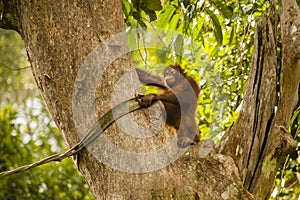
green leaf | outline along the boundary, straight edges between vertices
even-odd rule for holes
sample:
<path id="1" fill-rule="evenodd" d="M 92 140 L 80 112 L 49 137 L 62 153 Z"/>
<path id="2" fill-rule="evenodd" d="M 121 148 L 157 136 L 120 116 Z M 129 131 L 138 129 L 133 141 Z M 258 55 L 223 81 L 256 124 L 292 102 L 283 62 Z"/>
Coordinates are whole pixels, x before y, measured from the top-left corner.
<path id="1" fill-rule="evenodd" d="M 138 23 L 143 29 L 147 29 L 147 25 L 141 20 L 139 20 Z"/>
<path id="2" fill-rule="evenodd" d="M 295 121 L 295 120 L 299 115 L 300 117 L 300 110 L 297 110 L 293 115 L 291 121 L 290 122 L 291 126 Z"/>
<path id="3" fill-rule="evenodd" d="M 140 10 L 140 6 L 141 4 L 140 0 L 133 0 L 131 1 L 134 8 L 138 11 Z"/>
<path id="4" fill-rule="evenodd" d="M 176 55 L 181 57 L 183 52 L 183 44 L 184 42 L 183 35 L 179 34 L 176 38 L 175 45 L 174 43 L 174 48 Z"/>
<path id="5" fill-rule="evenodd" d="M 197 17 L 197 21 L 195 26 L 192 31 L 192 36 L 193 40 L 198 41 L 202 41 L 203 37 L 202 33 L 203 21 L 200 17 Z"/>
<path id="6" fill-rule="evenodd" d="M 157 18 L 155 11 L 151 10 L 147 10 L 147 12 L 145 9 L 145 11 L 149 16 L 151 22 L 156 20 Z"/>
<path id="7" fill-rule="evenodd" d="M 159 15 L 159 21 L 157 23 L 157 27 L 160 28 L 165 28 L 166 26 L 166 24 L 168 24 L 172 16 L 176 9 L 172 6 L 171 6 L 167 8 L 163 13 Z"/>
<path id="8" fill-rule="evenodd" d="M 169 25 L 169 29 L 173 30 L 177 30 L 175 29 L 177 28 L 180 16 L 179 14 L 175 14 L 172 18 Z"/>
<path id="9" fill-rule="evenodd" d="M 140 13 L 139 13 L 135 11 L 133 11 L 132 14 L 133 18 L 138 21 L 140 21 L 141 18 Z"/>
<path id="10" fill-rule="evenodd" d="M 228 6 L 223 3 L 222 1 L 218 0 L 211 0 L 210 2 L 217 7 L 219 11 L 223 14 L 224 17 L 230 19 L 232 17 L 233 13 L 232 9 Z"/>
<path id="11" fill-rule="evenodd" d="M 147 0 L 146 3 L 148 9 L 154 11 L 158 11 L 162 10 L 162 8 L 161 1 L 159 0 Z"/>
<path id="12" fill-rule="evenodd" d="M 229 45 L 231 45 L 235 34 L 235 26 L 232 26 L 232 29 L 230 35 L 229 41 Z"/>
<path id="13" fill-rule="evenodd" d="M 221 45 L 222 45 L 223 40 L 222 29 L 218 18 L 212 11 L 207 8 L 205 8 L 205 12 L 209 15 L 212 20 L 214 27 L 215 28 L 214 31 L 216 39 L 220 46 Z"/>
<path id="14" fill-rule="evenodd" d="M 178 32 L 183 33 L 185 34 L 187 31 L 188 25 L 189 25 L 188 21 L 184 20 L 180 25 L 177 30 Z"/>
<path id="15" fill-rule="evenodd" d="M 231 92 L 235 92 L 237 89 L 237 85 L 235 81 L 234 81 L 231 83 L 231 87 L 230 88 Z"/>
<path id="16" fill-rule="evenodd" d="M 125 18 L 129 17 L 129 15 L 131 8 L 129 2 L 126 0 L 122 0 L 122 6 L 125 17 Z"/>

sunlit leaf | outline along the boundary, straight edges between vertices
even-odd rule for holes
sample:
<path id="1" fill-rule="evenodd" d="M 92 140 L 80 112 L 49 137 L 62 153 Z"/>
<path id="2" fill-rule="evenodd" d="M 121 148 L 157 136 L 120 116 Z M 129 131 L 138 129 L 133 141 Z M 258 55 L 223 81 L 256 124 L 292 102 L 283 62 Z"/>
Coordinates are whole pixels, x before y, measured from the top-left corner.
<path id="1" fill-rule="evenodd" d="M 156 25 L 158 29 L 159 28 L 163 28 L 167 25 L 165 24 L 168 24 L 172 16 L 176 9 L 172 6 L 171 6 L 167 8 L 163 13 L 159 15 L 159 19 Z"/>
<path id="2" fill-rule="evenodd" d="M 179 14 L 175 14 L 172 18 L 169 24 L 169 29 L 173 30 L 177 30 L 175 29 L 177 28 L 180 16 Z"/>

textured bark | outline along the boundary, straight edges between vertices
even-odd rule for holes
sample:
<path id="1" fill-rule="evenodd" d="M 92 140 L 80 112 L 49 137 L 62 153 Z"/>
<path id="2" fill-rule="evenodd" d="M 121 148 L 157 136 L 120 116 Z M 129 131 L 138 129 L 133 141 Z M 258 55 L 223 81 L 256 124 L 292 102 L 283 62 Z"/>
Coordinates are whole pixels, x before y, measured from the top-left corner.
<path id="1" fill-rule="evenodd" d="M 258 199 L 268 199 L 272 191 L 276 173 L 279 167 L 282 167 L 284 160 L 288 154 L 295 150 L 297 145 L 288 131 L 290 119 L 294 108 L 299 100 L 298 91 L 300 78 L 299 53 L 299 9 L 295 1 L 290 0 L 281 2 L 280 9 L 281 9 L 280 18 L 282 49 L 282 64 L 281 68 L 277 70 L 276 44 L 276 15 L 265 16 L 263 21 L 257 27 L 255 37 L 255 45 L 252 58 L 251 70 L 242 110 L 236 123 L 226 134 L 222 139 L 219 151 L 231 156 L 235 161 L 239 170 L 241 178 L 245 187 Z M 279 87 L 276 86 L 279 80 Z M 275 14 L 275 8 L 272 13 Z"/>
<path id="2" fill-rule="evenodd" d="M 284 157 L 295 148 L 295 144 L 287 130 L 292 111 L 299 97 L 297 95 L 300 77 L 299 64 L 299 11 L 295 1 L 287 0 L 281 5 L 282 55 L 282 66 L 277 74 L 275 27 L 274 18 L 265 17 L 262 23 L 258 24 L 255 39 L 255 45 L 249 81 L 241 113 L 235 125 L 226 133 L 216 151 L 212 150 L 212 144 L 208 141 L 203 141 L 199 145 L 192 147 L 175 162 L 161 169 L 145 173 L 132 173 L 116 170 L 94 158 L 103 154 L 112 155 L 110 151 L 102 151 L 101 136 L 90 148 L 89 152 L 85 150 L 78 156 L 79 168 L 96 199 L 253 199 L 251 193 L 259 199 L 265 199 L 270 195 L 277 168 L 281 166 Z M 86 61 L 88 54 L 101 42 L 115 34 L 124 30 L 122 11 L 119 0 L 56 1 L 20 0 L 2 1 L 4 17 L 0 23 L 0 27 L 18 30 L 25 42 L 34 75 L 39 89 L 53 118 L 69 146 L 76 144 L 79 140 L 75 126 L 72 104 L 72 98 L 76 76 L 84 60 L 92 67 L 102 60 Z M 80 100 L 88 102 L 95 99 L 95 113 L 90 113 L 91 118 L 79 118 L 80 123 L 76 125 L 82 130 L 87 129 L 93 122 L 93 116 L 101 117 L 112 106 L 111 99 L 115 84 L 124 73 L 132 68 L 129 56 L 125 55 L 114 61 L 104 74 L 97 86 L 97 92 L 95 96 L 80 96 Z M 134 141 L 114 124 L 106 132 L 106 136 L 117 145 L 127 150 L 147 151 L 170 140 L 173 136 L 164 129 L 162 134 L 147 141 Z M 147 126 L 149 119 L 144 111 L 139 111 L 132 116 L 138 124 Z M 134 86 L 136 80 L 133 75 L 125 85 L 129 88 Z M 117 41 L 114 48 L 126 48 L 121 41 Z M 132 165 L 144 164 L 132 160 Z M 276 86 L 278 79 L 280 86 L 279 92 Z M 115 157 L 116 162 L 121 158 Z M 83 77 L 84 80 L 92 77 Z M 107 51 L 107 57 L 111 56 Z"/>

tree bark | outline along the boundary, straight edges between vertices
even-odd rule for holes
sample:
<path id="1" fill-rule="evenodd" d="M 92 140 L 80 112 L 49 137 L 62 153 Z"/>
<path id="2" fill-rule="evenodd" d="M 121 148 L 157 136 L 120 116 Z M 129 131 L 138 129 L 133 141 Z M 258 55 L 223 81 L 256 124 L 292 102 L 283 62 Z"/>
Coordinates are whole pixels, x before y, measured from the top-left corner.
<path id="1" fill-rule="evenodd" d="M 271 194 L 277 170 L 283 166 L 283 162 L 287 155 L 296 149 L 297 144 L 293 139 L 288 131 L 290 119 L 294 108 L 299 100 L 298 91 L 300 77 L 299 52 L 299 43 L 300 41 L 298 28 L 293 31 L 293 27 L 299 27 L 299 9 L 295 1 L 291 0 L 281 1 L 280 8 L 280 21 L 282 46 L 281 67 L 277 67 L 276 36 L 276 25 L 275 4 L 273 0 L 273 8 L 270 17 L 264 15 L 264 20 L 257 25 L 255 39 L 255 43 L 250 74 L 249 81 L 245 96 L 242 110 L 234 126 L 224 136 L 220 145 L 219 152 L 229 155 L 234 159 L 245 187 L 258 199 L 267 199 Z"/>
<path id="2" fill-rule="evenodd" d="M 282 161 L 295 147 L 295 143 L 288 132 L 289 121 L 294 107 L 298 99 L 298 91 L 300 75 L 299 48 L 299 10 L 294 0 L 282 1 L 281 9 L 282 67 L 278 70 L 276 59 L 276 39 L 274 18 L 267 17 L 257 26 L 251 70 L 242 110 L 237 121 L 231 129 L 227 131 L 220 144 L 212 151 L 213 145 L 208 141 L 203 141 L 198 145 L 190 148 L 173 163 L 155 170 L 147 169 L 143 160 L 129 160 L 135 169 L 134 174 L 127 167 L 120 169 L 122 157 L 111 150 L 105 149 L 104 137 L 99 137 L 87 150 L 83 150 L 78 157 L 78 166 L 96 199 L 255 199 L 265 199 L 269 197 L 278 167 L 282 166 Z M 3 18 L 0 27 L 17 30 L 24 40 L 35 80 L 53 118 L 69 146 L 76 144 L 87 129 L 113 105 L 114 91 L 120 86 L 126 99 L 133 95 L 133 91 L 127 92 L 127 88 L 136 88 L 136 75 L 131 73 L 126 82 L 117 83 L 132 67 L 124 38 L 123 36 L 105 46 L 99 45 L 118 33 L 125 30 L 120 0 L 55 1 L 22 0 L 2 1 Z M 156 137 L 141 141 L 125 134 L 115 123 L 105 132 L 106 136 L 115 145 L 127 151 L 148 152 L 172 140 L 174 136 L 165 129 Z M 147 126 L 151 120 L 143 110 L 130 117 L 139 125 Z M 80 70 L 97 68 L 103 63 L 109 66 L 100 78 L 91 70 L 88 74 Z M 95 89 L 96 93 L 89 96 L 90 88 L 95 86 L 87 80 L 99 80 Z M 112 61 L 108 59 L 121 51 L 117 59 Z M 153 162 L 165 162 L 159 157 L 153 157 Z M 154 116 L 160 118 L 159 109 L 155 109 Z M 86 109 L 95 109 L 94 113 L 86 113 Z M 115 163 L 111 165 L 104 163 L 111 161 Z M 279 91 L 276 86 L 279 79 Z"/>

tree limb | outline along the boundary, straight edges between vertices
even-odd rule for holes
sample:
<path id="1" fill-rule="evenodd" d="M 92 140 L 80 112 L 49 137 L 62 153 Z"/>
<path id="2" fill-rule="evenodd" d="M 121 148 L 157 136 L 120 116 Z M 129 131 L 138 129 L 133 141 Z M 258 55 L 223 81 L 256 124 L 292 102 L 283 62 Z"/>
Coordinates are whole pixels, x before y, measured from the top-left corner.
<path id="1" fill-rule="evenodd" d="M 41 165 L 54 161 L 59 161 L 59 162 L 68 157 L 75 155 L 96 138 L 101 134 L 114 122 L 118 119 L 125 115 L 142 108 L 139 103 L 137 98 L 133 98 L 121 103 L 116 106 L 110 110 L 99 119 L 89 130 L 85 137 L 79 142 L 75 145 L 64 152 L 52 155 L 34 163 L 22 166 L 12 170 L 6 171 L 0 173 L 0 177 L 3 177 L 18 173 L 23 172 Z"/>

